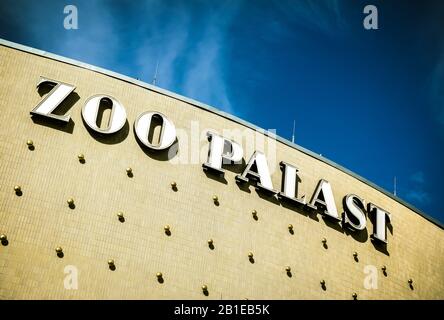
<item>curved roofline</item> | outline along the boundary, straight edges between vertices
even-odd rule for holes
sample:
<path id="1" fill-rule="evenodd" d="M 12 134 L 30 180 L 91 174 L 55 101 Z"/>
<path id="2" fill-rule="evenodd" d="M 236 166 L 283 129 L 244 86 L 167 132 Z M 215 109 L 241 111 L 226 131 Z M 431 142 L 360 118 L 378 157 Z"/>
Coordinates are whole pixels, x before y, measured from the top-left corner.
<path id="1" fill-rule="evenodd" d="M 172 92 L 130 77 L 108 70 L 75 60 L 37 49 L 16 43 L 0 38 L 0 45 L 8 47 L 61 62 L 100 73 L 138 86 L 181 101 L 199 108 L 216 114 L 254 130 L 261 132 L 265 135 L 274 139 L 288 146 L 306 154 L 335 168 L 353 177 L 375 189 L 394 200 L 420 215 L 427 220 L 444 229 L 444 224 L 432 217 L 426 214 L 421 210 L 396 196 L 379 186 L 359 175 L 332 161 L 290 141 L 284 138 L 263 129 L 242 119 L 203 103 Z"/>

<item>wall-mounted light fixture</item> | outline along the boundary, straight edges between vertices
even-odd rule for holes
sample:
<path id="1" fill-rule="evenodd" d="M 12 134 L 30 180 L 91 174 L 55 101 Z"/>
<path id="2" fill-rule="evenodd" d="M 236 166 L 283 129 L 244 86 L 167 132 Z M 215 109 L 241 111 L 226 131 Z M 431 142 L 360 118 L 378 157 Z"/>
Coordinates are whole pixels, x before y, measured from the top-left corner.
<path id="1" fill-rule="evenodd" d="M 72 198 L 68 198 L 67 201 L 68 206 L 72 209 L 74 208 L 74 199 Z"/>
<path id="2" fill-rule="evenodd" d="M 214 248 L 214 243 L 213 239 L 209 239 L 207 242 L 210 249 L 213 250 Z"/>
<path id="3" fill-rule="evenodd" d="M 208 289 L 207 285 L 202 285 L 202 291 L 204 295 L 208 296 Z"/>
<path id="4" fill-rule="evenodd" d="M 126 170 L 127 175 L 130 177 L 132 177 L 133 173 L 133 171 L 131 167 L 127 167 Z"/>
<path id="5" fill-rule="evenodd" d="M 108 261 L 108 265 L 110 269 L 114 271 L 116 269 L 114 260 L 113 259 L 109 259 Z"/>
<path id="6" fill-rule="evenodd" d="M 254 257 L 252 252 L 249 252 L 248 254 L 248 258 L 251 264 L 252 263 L 253 264 L 255 262 Z"/>
<path id="7" fill-rule="evenodd" d="M 59 258 L 63 258 L 64 255 L 62 247 L 59 246 L 55 248 L 56 253 Z"/>
<path id="8" fill-rule="evenodd" d="M 14 188 L 14 190 L 17 196 L 21 196 L 22 194 L 22 190 L 20 185 L 15 185 Z"/>
<path id="9" fill-rule="evenodd" d="M 7 236 L 5 234 L 1 234 L 0 237 L 0 242 L 3 246 L 7 246 L 9 243 Z"/>
<path id="10" fill-rule="evenodd" d="M 324 237 L 321 241 L 323 245 L 323 246 L 326 250 L 328 248 L 327 243 L 327 239 L 325 238 Z"/>
<path id="11" fill-rule="evenodd" d="M 35 148 L 32 140 L 27 140 L 27 143 L 26 143 L 28 147 L 28 149 L 33 150 L 35 149 L 33 148 Z"/>

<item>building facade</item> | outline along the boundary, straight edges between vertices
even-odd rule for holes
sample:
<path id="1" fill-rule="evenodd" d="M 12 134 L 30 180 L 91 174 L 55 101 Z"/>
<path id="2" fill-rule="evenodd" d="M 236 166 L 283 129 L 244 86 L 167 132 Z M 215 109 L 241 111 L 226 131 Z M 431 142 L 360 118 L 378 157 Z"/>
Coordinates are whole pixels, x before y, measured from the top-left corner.
<path id="1" fill-rule="evenodd" d="M 444 234 L 442 225 L 413 207 L 339 165 L 239 119 L 187 98 L 118 74 L 48 53 L 1 40 L 0 45 L 0 232 L 2 239 L 0 250 L 0 299 L 444 299 Z M 96 132 L 81 110 L 97 95 L 111 97 L 127 112 L 123 126 L 111 134 Z M 136 121 L 146 111 L 160 112 L 174 124 L 177 132 L 173 145 L 160 150 L 147 147 L 137 136 Z M 243 148 L 243 163 L 223 166 L 223 173 L 203 168 L 210 146 L 206 134 L 212 130 L 224 136 L 223 132 L 240 133 L 239 138 L 229 137 Z M 328 182 L 339 216 L 344 212 L 346 195 L 356 194 L 364 203 L 365 229 L 348 228 L 343 220 L 330 219 L 322 202 L 330 205 L 326 189 L 319 189 L 321 181 Z M 266 155 L 273 190 L 256 186 L 250 172 L 242 182 L 242 174 L 247 168 L 254 150 Z M 284 188 L 282 162 L 297 166 L 297 196 L 305 205 L 278 195 Z M 42 103 L 50 98 L 64 100 L 51 116 L 40 115 Z M 112 119 L 111 108 L 104 108 L 97 122 L 98 128 L 106 127 L 106 118 Z M 57 97 L 56 83 L 66 84 L 76 88 Z M 150 132 L 161 141 L 163 129 L 166 120 Z M 377 214 L 368 204 L 384 209 L 382 224 L 378 225 Z M 254 163 L 250 171 L 260 171 L 259 163 Z M 37 85 L 48 78 L 49 88 Z M 69 122 L 56 119 L 69 114 Z M 253 147 L 245 137 L 254 137 Z M 317 199 L 316 190 L 324 191 Z M 378 240 L 378 232 L 386 238 Z"/>

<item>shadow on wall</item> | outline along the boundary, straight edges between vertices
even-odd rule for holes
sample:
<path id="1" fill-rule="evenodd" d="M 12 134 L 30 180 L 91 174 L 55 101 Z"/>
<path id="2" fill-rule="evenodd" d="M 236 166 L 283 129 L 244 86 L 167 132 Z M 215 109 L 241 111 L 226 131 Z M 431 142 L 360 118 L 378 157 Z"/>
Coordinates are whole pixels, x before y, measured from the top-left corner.
<path id="1" fill-rule="evenodd" d="M 233 163 L 223 164 L 222 166 L 223 170 L 226 170 L 236 174 L 238 174 L 242 173 L 243 169 L 246 165 L 246 163 L 244 159 L 242 159 L 241 163 Z M 224 175 L 214 171 L 211 169 L 204 166 L 203 167 L 203 168 L 205 175 L 209 178 L 224 184 L 228 184 L 228 182 L 225 178 Z M 251 192 L 248 187 L 244 188 L 238 184 L 238 185 L 241 189 L 242 190 L 246 192 L 251 193 Z"/>
<path id="2" fill-rule="evenodd" d="M 247 183 L 236 183 L 239 189 L 249 193 L 251 193 L 250 188 L 251 186 L 255 187 L 259 197 L 276 205 L 289 209 L 318 222 L 321 220 L 317 217 L 326 209 L 320 206 L 315 210 L 305 210 L 299 205 L 285 201 L 279 201 L 274 194 L 268 192 L 264 192 L 249 182 Z M 342 219 L 339 221 L 330 219 L 329 217 L 322 215 L 322 219 L 327 226 L 341 233 L 351 237 L 355 240 L 361 243 L 367 242 L 369 238 L 369 234 L 367 229 L 369 226 L 363 230 L 352 230 L 344 226 L 344 213 L 342 213 Z M 390 255 L 387 249 L 387 244 L 370 237 L 372 243 L 376 250 L 388 256 Z M 209 177 L 217 181 L 227 184 L 226 179 L 219 174 L 216 174 L 209 170 L 205 170 L 205 174 Z M 389 220 L 387 223 L 387 228 L 392 236 L 393 234 L 393 227 Z M 369 219 L 374 226 L 376 224 L 374 217 Z M 298 183 L 300 179 L 298 176 Z"/>
<path id="3" fill-rule="evenodd" d="M 175 140 L 173 143 L 169 148 L 162 150 L 154 150 L 150 149 L 142 143 L 140 142 L 138 138 L 136 138 L 137 143 L 142 151 L 144 152 L 144 154 L 151 158 L 155 160 L 162 161 L 168 161 L 172 159 L 178 154 L 179 150 L 179 142 L 177 138 L 177 136 Z"/>
<path id="4" fill-rule="evenodd" d="M 127 119 L 122 129 L 112 134 L 102 134 L 97 132 L 92 129 L 89 128 L 89 127 L 82 118 L 84 125 L 91 137 L 92 137 L 97 141 L 101 143 L 110 145 L 117 144 L 124 141 L 127 137 L 129 133 L 129 123 Z"/>

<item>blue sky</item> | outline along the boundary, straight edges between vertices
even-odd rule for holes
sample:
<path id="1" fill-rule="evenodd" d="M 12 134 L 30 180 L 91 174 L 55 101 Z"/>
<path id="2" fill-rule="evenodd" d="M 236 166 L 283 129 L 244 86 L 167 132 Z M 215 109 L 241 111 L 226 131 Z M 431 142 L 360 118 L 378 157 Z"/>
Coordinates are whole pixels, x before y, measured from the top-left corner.
<path id="1" fill-rule="evenodd" d="M 192 1 L 29 1 L 0 1 L 0 37 L 9 40 L 109 69 L 151 83 L 158 60 L 158 86 L 206 103 L 235 115 L 266 129 L 276 129 L 279 135 L 291 140 L 293 118 L 296 122 L 296 143 L 337 162 L 389 191 L 393 191 L 393 177 L 397 176 L 399 196 L 438 220 L 444 221 L 443 199 L 444 155 L 444 1 L 363 1 L 355 0 L 333 1 L 283 1 Z M 362 22 L 365 16 L 362 9 L 368 4 L 377 5 L 379 17 L 379 30 L 364 30 Z M 69 3 L 78 7 L 79 30 L 65 30 L 63 9 Z"/>

